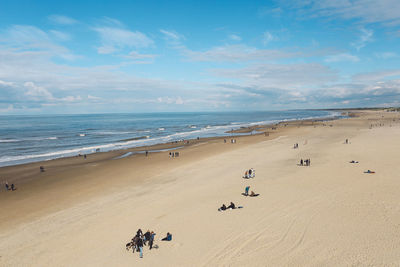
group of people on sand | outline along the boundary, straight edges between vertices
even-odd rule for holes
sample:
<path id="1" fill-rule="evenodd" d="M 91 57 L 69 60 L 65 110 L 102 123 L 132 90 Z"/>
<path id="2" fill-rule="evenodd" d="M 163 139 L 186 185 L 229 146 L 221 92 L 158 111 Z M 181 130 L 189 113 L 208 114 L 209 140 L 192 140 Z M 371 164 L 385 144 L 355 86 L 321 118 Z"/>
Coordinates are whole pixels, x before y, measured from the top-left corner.
<path id="1" fill-rule="evenodd" d="M 179 152 L 169 152 L 169 156 L 170 158 L 173 157 L 171 158 L 178 157 L 179 157 L 180 153 L 179 155 Z"/>
<path id="2" fill-rule="evenodd" d="M 298 143 L 295 143 L 293 147 L 293 149 L 297 149 L 298 147 Z"/>
<path id="3" fill-rule="evenodd" d="M 251 169 L 245 171 L 245 173 L 243 177 L 243 178 L 247 179 L 250 178 L 254 178 L 255 176 L 255 171 L 252 167 Z"/>
<path id="4" fill-rule="evenodd" d="M 232 202 L 230 202 L 230 203 L 227 207 L 224 203 L 219 209 L 218 207 L 218 211 L 223 211 L 231 209 L 242 208 L 244 207 L 240 206 L 236 207 L 236 205 Z M 253 197 L 259 196 L 259 194 L 257 194 L 253 191 L 252 190 L 249 194 L 250 188 L 250 186 L 246 186 L 245 188 L 245 192 L 241 195 Z M 250 178 L 254 178 L 255 176 L 255 170 L 252 168 L 248 170 L 247 169 L 244 176 L 242 177 L 247 179 Z"/>
<path id="5" fill-rule="evenodd" d="M 132 238 L 130 242 L 126 244 L 126 250 L 132 249 L 133 254 L 136 250 L 139 254 L 140 258 L 143 258 L 143 247 L 147 245 L 149 246 L 150 251 L 153 247 L 154 242 L 156 233 L 153 231 L 148 230 L 143 234 L 142 230 L 138 229 L 135 236 Z M 172 236 L 173 235 L 168 232 L 165 238 L 161 239 L 161 241 L 170 241 L 172 240 Z M 158 248 L 158 246 L 154 246 L 154 248 Z"/>
<path id="6" fill-rule="evenodd" d="M 217 210 L 219 211 L 223 211 L 231 209 L 242 208 L 242 206 L 235 207 L 237 206 L 232 202 L 231 201 L 229 206 L 224 205 L 226 204 L 222 204 L 222 206 Z"/>
<path id="7" fill-rule="evenodd" d="M 236 143 L 236 139 L 231 139 L 230 142 L 232 143 Z M 227 143 L 227 141 L 228 140 L 224 139 L 224 143 Z"/>
<path id="8" fill-rule="evenodd" d="M 8 185 L 8 181 L 6 181 L 5 184 L 5 189 L 8 191 L 15 191 L 16 189 L 15 185 L 14 184 L 13 182 L 10 187 L 9 183 Z"/>
<path id="9" fill-rule="evenodd" d="M 298 165 L 303 166 L 310 166 L 311 162 L 310 159 L 304 159 L 306 160 L 301 159 L 300 162 L 300 164 Z"/>

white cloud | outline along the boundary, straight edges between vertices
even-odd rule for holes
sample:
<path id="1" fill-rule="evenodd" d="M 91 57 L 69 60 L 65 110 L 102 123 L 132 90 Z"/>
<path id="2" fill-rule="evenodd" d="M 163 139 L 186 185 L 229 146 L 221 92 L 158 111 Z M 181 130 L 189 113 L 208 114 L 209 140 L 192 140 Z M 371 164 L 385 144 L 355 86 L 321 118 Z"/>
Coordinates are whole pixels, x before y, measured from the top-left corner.
<path id="1" fill-rule="evenodd" d="M 160 32 L 164 34 L 164 36 L 168 38 L 168 39 L 179 40 L 183 37 L 181 35 L 177 33 L 172 31 L 168 31 L 166 30 L 160 29 Z"/>
<path id="2" fill-rule="evenodd" d="M 272 88 L 283 90 L 289 90 L 294 88 L 305 89 L 311 86 L 321 85 L 328 82 L 333 82 L 337 80 L 336 72 L 326 66 L 314 63 L 305 63 L 301 64 L 255 64 L 244 68 L 232 69 L 216 69 L 210 70 L 214 75 L 241 80 L 247 87 Z"/>
<path id="3" fill-rule="evenodd" d="M 208 50 L 202 51 L 194 51 L 186 48 L 183 52 L 190 60 L 195 61 L 204 61 L 227 62 L 254 61 L 255 60 L 259 61 L 264 60 L 271 60 L 294 57 L 300 55 L 300 53 L 290 52 L 285 52 L 281 50 L 275 50 L 257 49 L 257 48 L 244 45 L 226 45 L 212 48 Z"/>
<path id="4" fill-rule="evenodd" d="M 335 19 L 340 18 L 347 20 L 357 20 L 363 24 L 381 23 L 386 26 L 395 26 L 400 24 L 400 1 L 396 0 L 381 0 L 377 1 L 371 0 L 351 0 L 353 1 L 343 0 L 336 1 L 328 0 L 310 0 L 306 1 L 300 0 L 295 1 L 281 1 L 287 4 L 288 7 L 293 7 L 301 10 L 302 17 L 306 14 L 327 18 Z"/>
<path id="5" fill-rule="evenodd" d="M 185 47 L 182 45 L 182 41 L 186 39 L 185 36 L 174 31 L 162 29 L 160 29 L 160 31 L 162 34 L 166 42 L 172 46 L 179 49 Z"/>
<path id="6" fill-rule="evenodd" d="M 272 41 L 277 40 L 277 38 L 270 33 L 271 32 L 266 31 L 263 33 L 263 37 L 262 41 L 264 45 L 266 45 Z"/>
<path id="7" fill-rule="evenodd" d="M 49 33 L 57 39 L 61 41 L 67 41 L 71 39 L 71 36 L 69 34 L 55 30 L 50 30 Z"/>
<path id="8" fill-rule="evenodd" d="M 11 48 L 19 50 L 26 52 L 30 51 L 41 52 L 46 54 L 52 57 L 56 57 L 68 60 L 75 60 L 78 56 L 72 53 L 65 47 L 58 44 L 54 41 L 54 34 L 58 34 L 59 38 L 63 33 L 57 31 L 48 33 L 36 27 L 28 25 L 13 25 L 4 31 L 0 33 L 0 38 L 1 44 L 7 48 Z"/>
<path id="9" fill-rule="evenodd" d="M 180 96 L 176 97 L 170 97 L 166 96 L 168 97 L 158 97 L 157 100 L 158 103 L 169 104 L 173 104 L 180 105 L 184 104 L 184 102 L 182 98 Z"/>
<path id="10" fill-rule="evenodd" d="M 365 47 L 367 43 L 373 41 L 373 34 L 374 34 L 373 30 L 370 30 L 363 28 L 359 31 L 361 31 L 361 33 L 359 38 L 360 39 L 350 44 L 354 47 L 358 50 L 359 50 L 364 47 Z"/>
<path id="11" fill-rule="evenodd" d="M 53 100 L 54 98 L 52 94 L 47 90 L 43 87 L 35 85 L 35 83 L 31 82 L 26 82 L 25 81 L 24 86 L 27 90 L 25 93 L 25 95 L 34 99 L 37 100 L 43 99 L 44 100 Z"/>
<path id="12" fill-rule="evenodd" d="M 230 37 L 228 38 L 234 41 L 241 41 L 242 39 L 239 35 L 233 34 L 231 34 L 227 37 Z"/>
<path id="13" fill-rule="evenodd" d="M 78 21 L 74 19 L 67 16 L 61 15 L 51 15 L 47 18 L 53 23 L 63 25 L 74 25 L 74 24 L 78 23 Z"/>
<path id="14" fill-rule="evenodd" d="M 100 97 L 89 95 L 87 95 L 87 98 L 91 100 L 99 100 L 102 98 Z"/>
<path id="15" fill-rule="evenodd" d="M 77 95 L 79 96 L 67 96 L 59 99 L 60 101 L 69 102 L 77 102 L 82 100 L 81 96 Z"/>
<path id="16" fill-rule="evenodd" d="M 98 48 L 98 53 L 103 54 L 109 54 L 125 48 L 145 48 L 153 45 L 154 41 L 148 37 L 143 33 L 136 31 L 135 32 L 120 28 L 114 27 L 110 27 L 98 27 L 93 29 L 99 34 L 101 40 L 102 46 Z"/>
<path id="17" fill-rule="evenodd" d="M 141 54 L 135 51 L 131 51 L 129 54 L 124 56 L 126 58 L 135 60 L 140 59 L 153 59 L 158 55 L 150 54 Z"/>
<path id="18" fill-rule="evenodd" d="M 7 82 L 0 80 L 0 86 L 9 86 L 10 87 L 14 85 L 15 84 L 11 82 Z"/>
<path id="19" fill-rule="evenodd" d="M 392 52 L 382 52 L 380 53 L 375 53 L 375 56 L 380 59 L 390 59 L 397 58 L 400 56 L 396 53 Z"/>
<path id="20" fill-rule="evenodd" d="M 371 81 L 379 81 L 392 77 L 392 78 L 395 77 L 400 76 L 400 69 L 392 69 L 394 70 L 377 71 L 373 72 L 361 73 L 358 74 L 353 76 L 352 79 L 354 81 L 360 82 L 360 81 L 364 82 Z"/>
<path id="21" fill-rule="evenodd" d="M 340 54 L 328 56 L 325 58 L 325 62 L 358 62 L 360 59 L 356 56 L 349 54 L 345 53 L 341 53 L 343 54 Z"/>

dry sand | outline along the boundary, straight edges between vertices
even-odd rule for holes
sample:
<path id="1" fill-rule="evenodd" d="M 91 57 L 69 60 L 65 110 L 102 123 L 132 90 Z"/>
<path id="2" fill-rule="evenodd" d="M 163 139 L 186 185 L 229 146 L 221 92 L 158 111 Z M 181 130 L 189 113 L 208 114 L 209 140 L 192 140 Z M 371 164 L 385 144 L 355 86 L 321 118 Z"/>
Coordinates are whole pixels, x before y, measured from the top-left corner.
<path id="1" fill-rule="evenodd" d="M 81 158 L 72 158 L 0 169 L 0 178 L 16 182 L 18 190 L 11 192 L 0 191 L 0 266 L 247 266 L 295 266 L 400 265 L 400 166 L 399 162 L 400 134 L 399 112 L 365 111 L 358 117 L 328 122 L 308 123 L 294 122 L 279 126 L 268 137 L 261 135 L 237 138 L 237 144 L 225 143 L 220 139 L 209 139 L 178 150 L 181 156 L 173 159 L 168 157 L 168 152 L 152 153 L 147 157 L 139 155 L 117 160 L 112 159 L 122 151 L 90 156 L 86 162 Z M 144 259 L 125 250 L 125 245 L 139 228 L 155 230 L 157 249 L 144 248 Z M 218 207 L 231 201 L 245 208 L 221 212 L 216 211 Z M 260 196 L 253 198 L 240 195 L 248 184 Z M 256 170 L 256 178 L 247 180 L 241 178 L 245 170 L 252 167 Z M 311 167 L 296 166 L 301 158 L 311 158 Z M 160 242 L 168 230 L 173 234 L 172 242 Z M 39 164 L 45 164 L 46 173 L 38 173 Z M 367 169 L 374 170 L 376 174 L 364 174 Z M 299 149 L 292 149 L 294 143 L 299 143 Z M 358 160 L 359 164 L 350 164 L 349 160 Z M 346 137 L 351 144 L 343 144 Z"/>

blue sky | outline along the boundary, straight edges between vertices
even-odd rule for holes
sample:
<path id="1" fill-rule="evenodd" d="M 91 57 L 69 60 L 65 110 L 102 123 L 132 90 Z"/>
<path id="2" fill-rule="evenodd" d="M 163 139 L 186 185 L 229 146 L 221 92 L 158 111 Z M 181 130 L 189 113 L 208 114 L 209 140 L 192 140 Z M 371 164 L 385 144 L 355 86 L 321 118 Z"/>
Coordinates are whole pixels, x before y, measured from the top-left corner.
<path id="1" fill-rule="evenodd" d="M 272 1 L 98 1 L 15 1 L 1 0 L 0 5 L 0 114 L 100 113 L 117 112 L 206 111 L 230 111 L 381 106 L 400 106 L 400 0 L 372 1 L 368 0 Z"/>

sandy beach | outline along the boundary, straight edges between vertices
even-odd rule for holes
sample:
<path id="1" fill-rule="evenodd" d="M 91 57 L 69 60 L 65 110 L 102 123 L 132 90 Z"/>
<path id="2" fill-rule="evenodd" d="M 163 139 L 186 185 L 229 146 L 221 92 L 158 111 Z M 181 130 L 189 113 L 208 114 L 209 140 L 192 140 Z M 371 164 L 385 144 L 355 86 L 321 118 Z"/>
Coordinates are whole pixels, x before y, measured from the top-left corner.
<path id="1" fill-rule="evenodd" d="M 350 266 L 400 266 L 400 166 L 398 157 L 400 144 L 400 114 L 396 112 L 355 110 L 357 117 L 330 121 L 280 123 L 273 131 L 271 127 L 259 130 L 259 135 L 236 137 L 237 143 L 224 142 L 223 138 L 213 138 L 196 141 L 177 149 L 181 157 L 170 159 L 168 151 L 135 155 L 119 159 L 126 151 L 116 151 L 91 155 L 86 160 L 78 157 L 0 168 L 0 180 L 15 183 L 18 190 L 6 192 L 3 184 L 0 193 L 0 266 Z M 155 230 L 157 248 L 150 250 L 145 246 L 143 258 L 125 250 L 125 244 L 135 235 L 137 228 Z M 216 211 L 223 203 L 228 204 L 232 201 L 243 209 Z M 256 178 L 243 180 L 244 171 L 250 168 L 256 169 Z M 248 197 L 241 195 L 247 185 L 260 196 Z M 300 159 L 311 158 L 311 166 L 298 166 Z M 169 232 L 173 234 L 172 242 L 164 242 L 159 240 Z M 41 165 L 45 166 L 46 172 L 38 171 Z M 295 143 L 299 144 L 299 149 L 292 149 Z M 376 172 L 372 174 L 363 173 L 368 170 Z M 351 159 L 360 162 L 352 164 Z"/>

